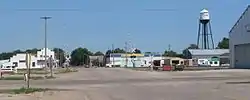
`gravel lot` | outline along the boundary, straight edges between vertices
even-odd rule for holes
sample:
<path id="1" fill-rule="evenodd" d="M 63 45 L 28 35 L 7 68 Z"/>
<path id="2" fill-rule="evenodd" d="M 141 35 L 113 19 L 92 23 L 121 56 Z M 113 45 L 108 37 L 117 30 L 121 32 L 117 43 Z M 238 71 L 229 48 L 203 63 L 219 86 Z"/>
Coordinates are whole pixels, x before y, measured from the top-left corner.
<path id="1" fill-rule="evenodd" d="M 137 71 L 128 69 L 116 68 L 81 68 L 78 72 L 66 74 L 58 75 L 59 78 L 52 80 L 35 80 L 30 83 L 34 87 L 42 87 L 58 89 L 66 89 L 63 91 L 52 91 L 29 94 L 18 95 L 4 94 L 0 95 L 1 100 L 249 100 L 250 96 L 250 70 L 221 70 L 197 71 L 175 72 L 157 72 Z M 0 80 L 0 89 L 13 88 L 17 88 L 25 85 L 23 81 L 6 81 Z"/>

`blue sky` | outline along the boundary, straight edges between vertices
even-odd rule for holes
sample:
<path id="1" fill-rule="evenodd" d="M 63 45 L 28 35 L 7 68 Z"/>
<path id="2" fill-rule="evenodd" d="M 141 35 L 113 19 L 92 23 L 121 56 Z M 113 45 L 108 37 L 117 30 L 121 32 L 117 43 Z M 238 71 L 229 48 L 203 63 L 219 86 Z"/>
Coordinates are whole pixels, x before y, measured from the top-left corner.
<path id="1" fill-rule="evenodd" d="M 1 14 L 0 19 L 1 30 L 0 43 L 1 47 L 0 52 L 11 51 L 17 49 L 36 48 L 40 48 L 44 47 L 44 21 L 39 19 L 42 16 L 49 16 L 53 17 L 48 23 L 48 45 L 50 48 L 59 47 L 70 51 L 78 47 L 86 47 L 93 51 L 106 51 L 113 43 L 115 47 L 124 48 L 124 44 L 126 40 L 131 40 L 134 46 L 144 51 L 162 52 L 168 48 L 168 44 L 171 44 L 172 49 L 179 52 L 192 43 L 196 43 L 197 37 L 197 32 L 199 13 L 202 8 L 206 8 L 210 11 L 211 17 L 212 29 L 215 42 L 217 44 L 220 39 L 226 36 L 227 37 L 230 29 L 250 2 L 249 0 L 0 0 L 0 10 Z M 33 9 L 76 9 L 78 10 L 64 11 L 43 11 L 31 10 Z M 146 9 L 176 9 L 173 11 L 149 11 Z M 30 9 L 25 11 L 19 9 Z"/>

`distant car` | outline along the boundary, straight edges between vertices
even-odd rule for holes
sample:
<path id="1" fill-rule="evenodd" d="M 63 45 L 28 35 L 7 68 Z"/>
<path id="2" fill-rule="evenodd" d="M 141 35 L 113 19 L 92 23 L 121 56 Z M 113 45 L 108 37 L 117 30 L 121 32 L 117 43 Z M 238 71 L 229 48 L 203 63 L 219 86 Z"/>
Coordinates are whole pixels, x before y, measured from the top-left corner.
<path id="1" fill-rule="evenodd" d="M 112 67 L 112 65 L 110 64 L 106 64 L 106 67 Z"/>
<path id="2" fill-rule="evenodd" d="M 90 66 L 88 65 L 84 65 L 85 68 L 90 68 Z"/>

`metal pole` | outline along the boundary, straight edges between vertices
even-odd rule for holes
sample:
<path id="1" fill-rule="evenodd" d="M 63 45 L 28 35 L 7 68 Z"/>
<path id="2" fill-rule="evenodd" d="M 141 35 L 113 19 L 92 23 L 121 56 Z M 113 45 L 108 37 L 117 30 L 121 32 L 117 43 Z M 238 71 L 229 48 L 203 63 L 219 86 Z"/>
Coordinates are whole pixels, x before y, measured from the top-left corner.
<path id="1" fill-rule="evenodd" d="M 125 42 L 125 44 L 126 56 L 125 54 L 126 59 L 125 64 L 126 62 L 125 67 L 129 66 L 128 65 L 128 55 L 127 46 L 127 42 Z"/>
<path id="2" fill-rule="evenodd" d="M 197 46 L 198 47 L 197 50 L 199 48 L 200 36 L 200 30 L 201 26 L 200 28 L 201 24 L 199 20 L 199 24 L 197 25 L 199 25 L 198 29 L 198 33 Z"/>
<path id="3" fill-rule="evenodd" d="M 112 44 L 112 51 L 113 55 L 112 53 L 113 62 L 112 60 L 113 64 L 112 63 L 113 67 L 115 65 L 114 56 L 114 44 Z"/>
<path id="4" fill-rule="evenodd" d="M 26 53 L 26 60 L 25 58 L 26 62 L 27 72 L 25 75 L 25 80 L 27 83 L 27 88 L 30 88 L 30 71 L 31 59 L 31 55 L 28 53 Z"/>
<path id="5" fill-rule="evenodd" d="M 57 51 L 58 53 L 58 68 L 60 65 L 60 54 L 59 47 Z"/>
<path id="6" fill-rule="evenodd" d="M 207 30 L 206 32 L 207 28 L 207 23 L 206 23 L 204 24 L 203 25 L 203 39 L 204 45 L 204 49 L 208 49 L 207 46 Z"/>
<path id="7" fill-rule="evenodd" d="M 209 21 L 209 27 L 210 33 L 212 44 L 212 49 L 214 49 L 214 43 L 212 34 L 211 23 Z"/>
<path id="8" fill-rule="evenodd" d="M 47 20 L 51 18 L 52 17 L 45 16 L 40 18 L 43 19 L 45 22 L 45 68 L 47 68 Z"/>
<path id="9" fill-rule="evenodd" d="M 153 54 L 151 54 L 151 71 L 153 71 Z"/>

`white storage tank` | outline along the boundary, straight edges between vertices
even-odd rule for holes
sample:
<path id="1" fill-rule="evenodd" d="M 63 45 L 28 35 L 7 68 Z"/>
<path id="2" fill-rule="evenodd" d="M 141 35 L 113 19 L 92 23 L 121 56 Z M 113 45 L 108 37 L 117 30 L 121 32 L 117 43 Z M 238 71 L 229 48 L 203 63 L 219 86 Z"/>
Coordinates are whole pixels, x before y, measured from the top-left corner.
<path id="1" fill-rule="evenodd" d="M 209 13 L 207 9 L 203 9 L 200 13 L 200 20 L 210 20 L 210 18 Z"/>

